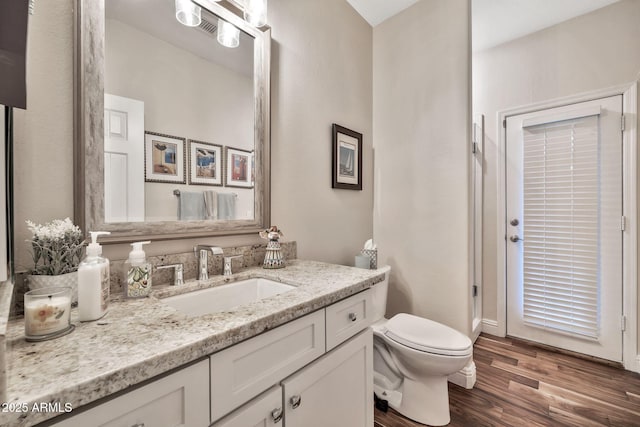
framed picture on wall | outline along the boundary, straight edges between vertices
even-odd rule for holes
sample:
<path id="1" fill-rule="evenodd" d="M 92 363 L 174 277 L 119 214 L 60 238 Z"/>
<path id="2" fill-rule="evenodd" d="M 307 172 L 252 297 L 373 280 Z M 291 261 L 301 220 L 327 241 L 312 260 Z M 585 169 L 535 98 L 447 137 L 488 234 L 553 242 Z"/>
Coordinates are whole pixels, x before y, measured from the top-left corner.
<path id="1" fill-rule="evenodd" d="M 253 153 L 249 151 L 239 149 L 231 147 L 225 147 L 226 154 L 225 169 L 225 186 L 230 187 L 253 188 L 252 171 L 253 168 L 252 163 Z"/>
<path id="2" fill-rule="evenodd" d="M 145 131 L 145 182 L 152 182 L 175 183 L 186 183 L 185 164 L 185 152 L 186 142 L 185 138 Z"/>
<path id="3" fill-rule="evenodd" d="M 189 183 L 195 185 L 201 185 L 222 186 L 223 182 L 222 171 L 223 157 L 222 153 L 223 147 L 219 145 L 197 140 L 189 140 Z"/>
<path id="4" fill-rule="evenodd" d="M 333 146 L 332 179 L 332 188 L 356 190 L 362 190 L 362 134 L 336 124 L 332 124 Z"/>

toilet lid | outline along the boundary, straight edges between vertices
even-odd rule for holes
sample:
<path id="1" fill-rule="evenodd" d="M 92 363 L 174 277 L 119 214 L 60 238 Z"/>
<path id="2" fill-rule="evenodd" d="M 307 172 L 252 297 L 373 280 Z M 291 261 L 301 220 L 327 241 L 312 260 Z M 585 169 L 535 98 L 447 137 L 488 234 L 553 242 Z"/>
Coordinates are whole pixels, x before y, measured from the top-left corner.
<path id="1" fill-rule="evenodd" d="M 443 355 L 462 356 L 471 354 L 472 342 L 467 336 L 454 329 L 436 322 L 416 316 L 404 313 L 396 315 L 387 322 L 385 335 L 389 338 L 401 344 L 416 350 L 431 353 Z"/>

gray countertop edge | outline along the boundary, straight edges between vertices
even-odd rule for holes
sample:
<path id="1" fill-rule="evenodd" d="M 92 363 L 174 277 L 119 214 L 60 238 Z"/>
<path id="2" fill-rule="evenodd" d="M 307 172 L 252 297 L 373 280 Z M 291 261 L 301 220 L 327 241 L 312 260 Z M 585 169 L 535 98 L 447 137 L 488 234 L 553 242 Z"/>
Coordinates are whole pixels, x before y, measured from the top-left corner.
<path id="1" fill-rule="evenodd" d="M 234 311 L 241 320 L 238 324 L 207 335 L 203 338 L 192 340 L 187 339 L 177 347 L 173 347 L 142 360 L 112 368 L 88 378 L 42 394 L 24 392 L 24 396 L 8 395 L 8 402 L 28 403 L 29 407 L 38 402 L 50 402 L 71 403 L 74 410 L 172 370 L 289 322 L 368 288 L 384 278 L 383 273 L 372 270 L 357 270 L 350 267 L 298 260 L 292 262 L 294 269 L 270 270 L 251 268 L 241 272 L 230 278 L 217 277 L 206 283 L 191 282 L 182 287 L 167 287 L 154 291 L 154 296 L 166 297 L 248 278 L 261 277 L 295 285 L 304 290 L 309 280 L 297 280 L 295 268 L 302 269 L 306 266 L 330 270 L 350 272 L 365 279 L 347 282 L 337 288 L 332 288 L 326 292 L 316 292 L 306 297 L 299 298 L 297 303 L 275 308 L 272 312 L 252 316 L 249 310 L 238 309 Z M 0 414 L 0 426 L 29 426 L 60 415 L 55 413 L 29 412 L 25 414 L 9 413 Z M 188 321 L 197 322 L 202 321 L 203 326 L 215 316 L 205 315 Z M 21 340 L 20 336 L 12 336 L 12 340 Z M 314 280 L 325 280 L 321 275 Z M 166 331 L 172 333 L 175 329 Z M 3 420 L 8 415 L 9 419 Z"/>

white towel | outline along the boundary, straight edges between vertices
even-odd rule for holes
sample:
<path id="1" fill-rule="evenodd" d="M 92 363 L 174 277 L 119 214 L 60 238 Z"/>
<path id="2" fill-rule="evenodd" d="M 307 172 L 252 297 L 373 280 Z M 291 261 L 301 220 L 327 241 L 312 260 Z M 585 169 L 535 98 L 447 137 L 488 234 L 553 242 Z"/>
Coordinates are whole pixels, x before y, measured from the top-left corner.
<path id="1" fill-rule="evenodd" d="M 209 220 L 213 220 L 218 219 L 218 205 L 217 192 L 208 190 L 203 192 L 204 197 L 205 211 L 205 219 Z"/>
<path id="2" fill-rule="evenodd" d="M 236 209 L 235 202 L 235 194 L 231 193 L 219 193 L 217 199 L 218 197 L 218 219 L 230 220 L 236 218 L 235 209 Z"/>
<path id="3" fill-rule="evenodd" d="M 191 192 L 181 191 L 179 199 L 178 210 L 178 216 L 179 220 L 203 220 L 205 217 L 205 207 L 203 193 L 201 192 Z"/>

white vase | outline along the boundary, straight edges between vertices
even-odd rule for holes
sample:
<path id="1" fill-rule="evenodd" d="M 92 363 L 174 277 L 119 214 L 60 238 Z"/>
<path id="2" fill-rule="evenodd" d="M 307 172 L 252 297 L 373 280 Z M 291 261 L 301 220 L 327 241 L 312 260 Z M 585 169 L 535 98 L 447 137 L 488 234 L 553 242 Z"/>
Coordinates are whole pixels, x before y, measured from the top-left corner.
<path id="1" fill-rule="evenodd" d="M 75 272 L 59 275 L 31 275 L 27 276 L 28 285 L 30 290 L 40 289 L 47 287 L 71 287 L 71 294 L 72 304 L 77 304 L 78 275 L 77 271 Z"/>

